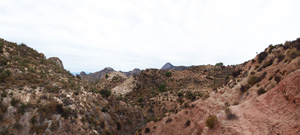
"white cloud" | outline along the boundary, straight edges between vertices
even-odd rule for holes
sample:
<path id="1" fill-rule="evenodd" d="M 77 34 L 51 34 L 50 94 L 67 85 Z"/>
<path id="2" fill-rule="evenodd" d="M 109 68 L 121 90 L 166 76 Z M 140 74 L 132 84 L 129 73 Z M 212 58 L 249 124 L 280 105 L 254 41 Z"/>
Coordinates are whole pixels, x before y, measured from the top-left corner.
<path id="1" fill-rule="evenodd" d="M 57 1 L 59 0 L 46 0 L 42 1 L 34 0 L 2 0 L 0 6 L 0 37 L 15 42 L 23 42 L 43 53 L 47 56 L 57 56 L 62 59 L 66 69 L 76 72 L 83 70 L 88 71 L 96 71 L 108 66 L 110 66 L 118 70 L 130 70 L 134 68 L 160 68 L 167 60 L 175 65 L 189 65 L 214 64 L 221 61 L 227 64 L 239 64 L 254 57 L 256 52 L 261 51 L 270 44 L 282 43 L 286 40 L 294 40 L 299 36 L 300 26 L 299 27 L 300 19 L 298 16 L 300 10 L 297 6 L 300 2 L 295 0 L 265 0 L 267 1 L 255 0 L 250 1 L 242 0 L 194 0 L 188 1 L 168 0 L 160 1 L 156 0 L 142 1 L 135 0 L 131 1 L 116 0 L 104 1 L 89 0 L 85 1 L 73 0 Z"/>

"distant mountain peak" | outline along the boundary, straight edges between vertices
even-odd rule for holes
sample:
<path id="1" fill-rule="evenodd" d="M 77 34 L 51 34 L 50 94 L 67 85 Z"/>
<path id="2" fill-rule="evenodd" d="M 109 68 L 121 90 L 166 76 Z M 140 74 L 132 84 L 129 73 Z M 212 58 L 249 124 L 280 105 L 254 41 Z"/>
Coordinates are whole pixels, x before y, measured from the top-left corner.
<path id="1" fill-rule="evenodd" d="M 168 62 L 160 69 L 163 70 L 164 70 L 174 67 L 170 62 Z"/>

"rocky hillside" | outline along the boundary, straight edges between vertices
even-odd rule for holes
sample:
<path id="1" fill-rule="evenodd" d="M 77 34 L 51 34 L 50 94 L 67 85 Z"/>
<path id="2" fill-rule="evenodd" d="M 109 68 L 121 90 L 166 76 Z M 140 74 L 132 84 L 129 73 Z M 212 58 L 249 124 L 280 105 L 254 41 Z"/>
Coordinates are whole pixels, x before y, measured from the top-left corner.
<path id="1" fill-rule="evenodd" d="M 0 133 L 3 134 L 131 134 L 136 131 L 139 124 L 145 121 L 141 112 L 133 107 L 123 102 L 118 100 L 111 94 L 109 90 L 100 90 L 76 78 L 63 68 L 62 62 L 57 58 L 52 58 L 46 59 L 44 55 L 23 44 L 20 45 L 0 39 L 0 88 L 1 92 L 0 109 Z"/>
<path id="2" fill-rule="evenodd" d="M 17 44 L 0 39 L 0 134 L 110 134 L 117 135 L 140 134 L 174 135 L 178 134 L 213 135 L 224 134 L 228 135 L 241 134 L 249 135 L 284 134 L 300 134 L 300 97 L 299 85 L 300 77 L 300 39 L 276 45 L 271 45 L 253 59 L 238 65 L 225 66 L 221 64 L 184 67 L 166 65 L 164 69 L 150 69 L 142 70 L 136 69 L 130 72 L 122 72 L 114 71 L 111 67 L 95 73 L 87 74 L 82 72 L 79 76 L 75 77 L 65 70 L 62 61 L 55 57 L 47 59 L 44 55 L 23 44 Z"/>
<path id="3" fill-rule="evenodd" d="M 299 113 L 300 97 L 299 85 L 300 77 L 300 38 L 295 41 L 288 42 L 274 46 L 270 45 L 266 50 L 257 55 L 254 59 L 237 66 L 232 74 L 231 80 L 225 85 L 217 89 L 213 92 L 210 92 L 209 96 L 206 100 L 202 99 L 197 100 L 188 104 L 187 107 L 176 113 L 170 114 L 162 119 L 151 121 L 143 128 L 136 132 L 136 134 L 167 134 L 165 135 L 184 134 L 219 135 L 220 134 L 231 135 L 235 134 L 238 135 L 243 134 L 247 135 L 286 134 L 293 135 L 300 134 L 300 117 Z"/>

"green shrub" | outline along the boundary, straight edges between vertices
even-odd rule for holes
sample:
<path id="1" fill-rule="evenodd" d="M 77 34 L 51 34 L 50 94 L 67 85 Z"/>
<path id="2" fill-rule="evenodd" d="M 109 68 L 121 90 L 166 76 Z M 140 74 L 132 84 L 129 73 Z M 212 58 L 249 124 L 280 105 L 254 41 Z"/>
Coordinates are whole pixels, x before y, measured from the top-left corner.
<path id="1" fill-rule="evenodd" d="M 225 65 L 221 62 L 217 63 L 216 62 L 215 66 L 223 66 Z"/>
<path id="2" fill-rule="evenodd" d="M 172 72 L 166 72 L 165 75 L 167 77 L 171 77 L 172 76 Z"/>
<path id="3" fill-rule="evenodd" d="M 262 95 L 262 94 L 266 93 L 266 92 L 264 88 L 260 88 L 257 92 L 258 95 Z"/>
<path id="4" fill-rule="evenodd" d="M 103 97 L 107 98 L 111 95 L 111 91 L 107 89 L 102 89 L 101 88 L 100 93 Z"/>
<path id="5" fill-rule="evenodd" d="M 105 76 L 105 78 L 108 78 L 109 77 L 107 73 Z"/>
<path id="6" fill-rule="evenodd" d="M 215 115 L 211 115 L 211 117 L 210 115 L 206 121 L 206 126 L 207 126 L 211 129 L 216 125 L 218 121 L 216 116 Z"/>
<path id="7" fill-rule="evenodd" d="M 167 91 L 166 84 L 161 84 L 159 88 L 160 93 L 161 92 L 163 92 Z"/>

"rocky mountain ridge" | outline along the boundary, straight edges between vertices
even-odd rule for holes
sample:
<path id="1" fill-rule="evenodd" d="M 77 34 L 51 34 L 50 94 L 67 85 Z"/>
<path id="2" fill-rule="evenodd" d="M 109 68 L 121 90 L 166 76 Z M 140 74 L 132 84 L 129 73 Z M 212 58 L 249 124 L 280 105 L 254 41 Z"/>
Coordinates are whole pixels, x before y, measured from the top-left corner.
<path id="1" fill-rule="evenodd" d="M 294 41 L 288 41 L 283 44 L 271 45 L 253 59 L 242 64 L 230 66 L 214 65 L 207 65 L 184 67 L 184 70 L 175 70 L 175 66 L 161 70 L 157 69 L 135 70 L 131 73 L 118 72 L 111 68 L 107 68 L 94 74 L 86 74 L 82 71 L 81 76 L 75 77 L 63 68 L 63 64 L 59 58 L 52 58 L 46 59 L 44 55 L 25 45 L 0 40 L 0 122 L 0 134 L 7 134 L 116 134 L 120 135 L 135 134 L 198 134 L 202 135 L 235 134 L 255 134 L 259 135 L 272 134 L 300 134 L 299 96 L 300 60 L 300 38 Z M 99 80 L 93 82 L 94 77 Z"/>

